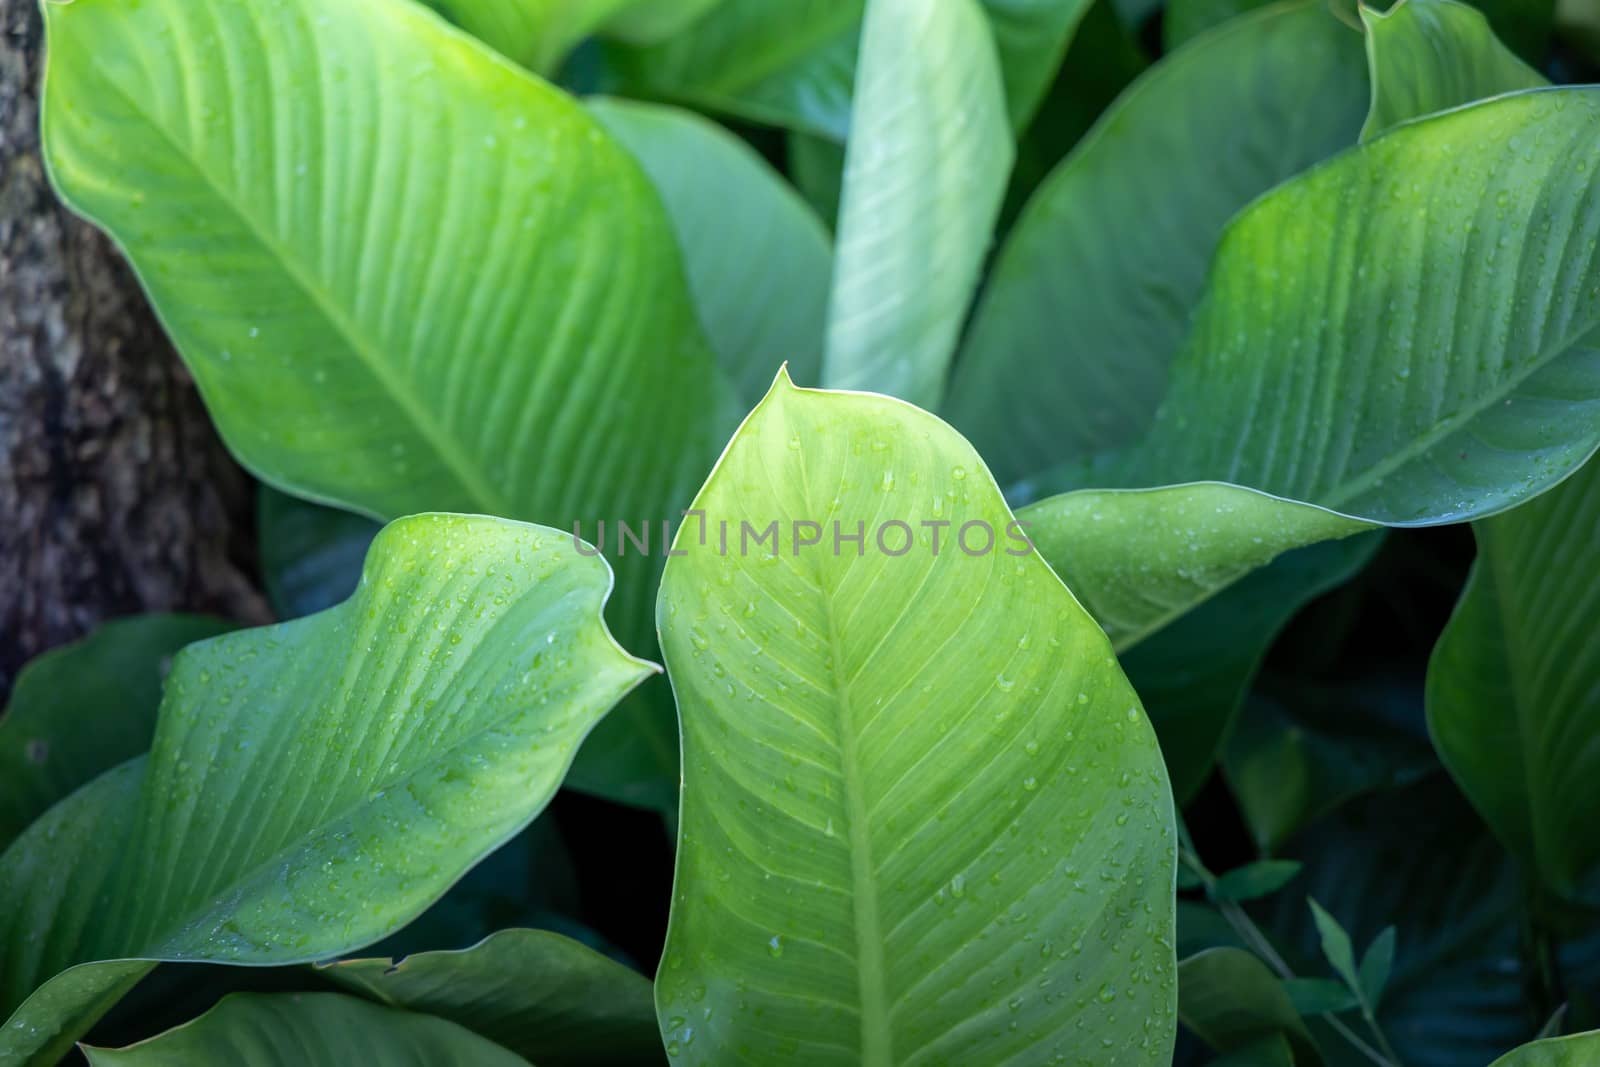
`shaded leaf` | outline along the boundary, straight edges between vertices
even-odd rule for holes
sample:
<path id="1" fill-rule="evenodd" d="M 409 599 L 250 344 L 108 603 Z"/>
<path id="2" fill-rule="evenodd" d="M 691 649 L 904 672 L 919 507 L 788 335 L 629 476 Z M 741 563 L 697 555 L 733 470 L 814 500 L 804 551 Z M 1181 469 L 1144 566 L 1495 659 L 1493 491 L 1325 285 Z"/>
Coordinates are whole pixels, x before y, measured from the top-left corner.
<path id="1" fill-rule="evenodd" d="M 52 805 L 107 770 L 148 750 L 153 733 L 162 685 L 171 657 L 190 643 L 221 634 L 232 628 L 231 623 L 197 615 L 144 615 L 105 623 L 80 641 L 51 650 L 28 662 L 19 674 L 0 720 L 0 850 L 9 844 Z"/>
<path id="2" fill-rule="evenodd" d="M 0 1032 L 0 1054 L 49 1062 L 157 959 L 277 965 L 328 957 L 378 939 L 415 917 L 467 869 L 527 824 L 553 795 L 583 738 L 605 712 L 650 670 L 618 649 L 599 619 L 611 578 L 602 560 L 579 553 L 566 533 L 500 520 L 433 515 L 392 522 L 374 541 L 360 587 L 345 604 L 312 617 L 191 645 L 173 662 L 150 755 L 111 770 L 49 810 L 0 857 L 0 897 L 20 904 L 0 916 L 0 1009 L 12 1017 Z"/>
<path id="3" fill-rule="evenodd" d="M 1384 929 L 1373 941 L 1364 954 L 1358 971 L 1359 987 L 1363 997 L 1370 1006 L 1376 1008 L 1380 1001 L 1392 969 L 1396 946 L 1396 930 L 1392 925 Z"/>
<path id="4" fill-rule="evenodd" d="M 326 609 L 346 599 L 356 587 L 367 550 L 381 525 L 364 516 L 302 500 L 263 485 L 257 499 L 257 539 L 265 588 L 274 611 L 281 619 L 297 618 Z"/>
<path id="5" fill-rule="evenodd" d="M 1571 894 L 1600 860 L 1600 843 L 1593 831 L 1593 812 L 1600 803 L 1600 753 L 1591 742 L 1600 694 L 1600 642 L 1594 622 L 1600 611 L 1600 462 L 1590 462 L 1569 480 L 1523 507 L 1474 525 L 1480 553 L 1456 609 L 1429 661 L 1427 689 L 1428 724 L 1441 757 L 1468 797 L 1509 850 L 1550 888 Z"/>
<path id="6" fill-rule="evenodd" d="M 369 1004 L 356 998 L 335 994 L 231 994 L 198 1019 L 124 1049 L 84 1048 L 91 1067 L 205 1067 L 225 1063 L 235 1067 L 275 1067 L 291 1063 L 301 1067 L 343 1067 L 355 1063 L 379 1063 L 396 1067 L 526 1067 L 525 1060 L 466 1029 L 442 1019 Z"/>
<path id="7" fill-rule="evenodd" d="M 1217 241 L 1228 218 L 1258 194 L 1354 141 L 1366 106 L 1360 38 L 1328 13 L 1322 0 L 1309 0 L 1252 16 L 1160 62 L 1135 81 L 1036 192 L 1001 251 L 956 368 L 945 409 L 1006 486 L 1069 460 L 1136 441 L 1147 428 L 1166 389 L 1168 365 L 1180 347 Z"/>
<path id="8" fill-rule="evenodd" d="M 353 991 L 379 1002 L 452 1020 L 543 1067 L 633 1065 L 664 1062 L 648 979 L 569 938 L 539 930 L 511 929 L 496 933 L 468 950 L 418 953 L 399 960 L 377 958 L 344 960 L 318 969 L 322 975 Z"/>
<path id="9" fill-rule="evenodd" d="M 1329 979 L 1297 978 L 1282 980 L 1283 989 L 1301 1016 L 1310 1016 L 1331 1013 L 1336 1014 L 1356 1008 L 1358 1003 L 1354 993 L 1341 981 Z"/>
<path id="10" fill-rule="evenodd" d="M 1162 40 L 1165 49 L 1170 52 L 1185 44 L 1193 38 L 1230 20 L 1270 4 L 1273 0 L 1169 0 L 1165 8 L 1162 23 Z"/>
<path id="11" fill-rule="evenodd" d="M 1405 0 L 1384 13 L 1363 5 L 1359 12 L 1367 31 L 1367 49 L 1373 87 L 1371 107 L 1360 137 L 1365 141 L 1398 123 L 1502 93 L 1548 85 L 1547 81 L 1497 40 L 1481 12 L 1453 0 Z"/>
<path id="12" fill-rule="evenodd" d="M 421 0 L 465 30 L 518 63 L 542 73 L 549 73 L 573 46 L 629 4 L 632 0 Z"/>
<path id="13" fill-rule="evenodd" d="M 771 549 L 724 552 L 682 530 L 663 584 L 659 620 L 684 729 L 684 795 L 674 905 L 656 999 L 668 1048 L 682 1063 L 765 1062 L 780 1054 L 818 1065 L 917 1061 L 995 1063 L 1052 1049 L 1070 1058 L 1096 1057 L 1110 1040 L 1130 1064 L 1166 1064 L 1172 1055 L 1174 830 L 1171 803 L 1153 736 L 1099 629 L 1037 556 L 1006 541 L 1011 514 L 973 449 L 934 417 L 888 397 L 797 390 L 783 376 L 737 434 L 696 502 L 708 522 L 777 530 Z M 932 550 L 928 521 L 990 527 L 1000 542 L 988 552 Z M 795 520 L 864 527 L 864 548 L 798 544 Z M 1031 941 L 981 936 L 998 923 L 1026 925 Z M 915 531 L 904 555 L 890 517 Z"/>
<path id="14" fill-rule="evenodd" d="M 941 400 L 948 365 L 997 217 L 1013 155 L 994 43 L 976 0 L 870 0 L 864 25 L 850 141 L 846 153 L 823 377 L 826 386 L 882 392 L 931 408 Z"/>
<path id="15" fill-rule="evenodd" d="M 1333 916 L 1328 913 L 1316 900 L 1308 897 L 1307 901 L 1321 939 L 1321 946 L 1324 957 L 1353 992 L 1361 989 L 1354 958 L 1353 948 L 1348 934 Z"/>
<path id="16" fill-rule="evenodd" d="M 591 99 L 585 104 L 613 136 L 632 152 L 652 178 L 672 220 L 703 327 L 722 368 L 747 404 L 757 402 L 784 361 L 800 382 L 816 383 L 820 373 L 832 254 L 829 235 L 812 211 L 765 161 L 746 144 L 714 124 L 687 111 L 613 99 Z"/>
<path id="17" fill-rule="evenodd" d="M 1280 860 L 1262 860 L 1229 871 L 1219 876 L 1215 885 L 1215 893 L 1224 900 L 1245 901 L 1269 895 L 1280 889 L 1295 877 L 1300 868 L 1299 862 Z"/>
<path id="18" fill-rule="evenodd" d="M 1494 1062 L 1490 1067 L 1590 1067 L 1600 1056 L 1600 1030 L 1587 1033 L 1537 1041 L 1517 1049 Z"/>

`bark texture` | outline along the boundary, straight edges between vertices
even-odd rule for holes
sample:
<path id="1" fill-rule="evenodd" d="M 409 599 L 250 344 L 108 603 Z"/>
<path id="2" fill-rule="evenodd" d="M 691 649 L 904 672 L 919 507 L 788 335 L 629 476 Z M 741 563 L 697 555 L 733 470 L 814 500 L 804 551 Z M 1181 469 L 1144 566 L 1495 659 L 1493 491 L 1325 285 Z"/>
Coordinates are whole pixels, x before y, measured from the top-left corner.
<path id="1" fill-rule="evenodd" d="M 48 184 L 39 154 L 38 84 L 44 56 L 42 26 L 35 0 L 0 0 L 0 706 L 21 663 L 47 648 L 76 638 L 107 617 L 154 610 L 191 610 L 257 622 L 269 617 L 254 580 L 253 484 L 223 448 L 208 420 L 191 380 L 157 324 L 133 276 L 108 240 L 59 204 Z"/>

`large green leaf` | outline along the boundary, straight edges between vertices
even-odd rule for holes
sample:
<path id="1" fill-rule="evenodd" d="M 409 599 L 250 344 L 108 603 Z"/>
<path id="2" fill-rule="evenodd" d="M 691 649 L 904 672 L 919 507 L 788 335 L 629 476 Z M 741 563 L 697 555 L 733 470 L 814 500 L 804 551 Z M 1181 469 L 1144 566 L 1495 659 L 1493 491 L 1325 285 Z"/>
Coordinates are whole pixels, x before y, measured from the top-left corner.
<path id="1" fill-rule="evenodd" d="M 232 624 L 203 616 L 149 615 L 106 623 L 83 640 L 46 653 L 29 662 L 20 673 L 0 719 L 0 850 L 53 804 L 107 770 L 148 750 L 168 660 L 185 645 L 226 632 Z"/>
<path id="2" fill-rule="evenodd" d="M 495 514 L 597 533 L 598 521 L 675 519 L 735 417 L 735 402 L 699 331 L 671 224 L 644 172 L 577 104 L 414 5 L 383 0 L 247 0 L 221 5 L 172 0 L 83 0 L 46 4 L 49 38 L 43 121 L 45 159 L 65 200 L 112 232 L 131 258 L 231 449 L 269 484 L 380 517 L 439 510 Z M 631 783 L 667 788 L 676 775 L 670 718 L 662 708 L 619 717 L 585 754 L 578 780 L 623 795 Z M 614 617 L 625 640 L 649 651 L 649 608 L 660 558 L 620 558 Z"/>
<path id="3" fill-rule="evenodd" d="M 1490 1067 L 1588 1067 L 1600 1060 L 1600 1030 L 1586 1033 L 1537 1041 L 1517 1049 L 1494 1062 Z"/>
<path id="4" fill-rule="evenodd" d="M 344 960 L 320 970 L 322 974 L 351 990 L 384 1003 L 453 1020 L 544 1067 L 633 1067 L 665 1060 L 654 1013 L 650 983 L 639 974 L 564 936 L 539 930 L 508 929 L 464 951 L 419 953 L 398 960 L 378 958 Z"/>
<path id="5" fill-rule="evenodd" d="M 620 651 L 599 619 L 611 579 L 602 560 L 580 553 L 567 533 L 500 520 L 433 515 L 392 522 L 376 539 L 357 593 L 343 605 L 309 618 L 193 644 L 178 656 L 170 673 L 150 756 L 122 765 L 57 804 L 0 855 L 0 898 L 17 904 L 0 915 L 0 1009 L 13 1015 L 0 1033 L 0 1058 L 56 1055 L 155 959 L 274 964 L 322 959 L 374 941 L 417 915 L 467 869 L 525 825 L 555 793 L 578 745 L 603 714 L 651 669 Z"/>
<path id="6" fill-rule="evenodd" d="M 1474 526 L 1480 552 L 1461 599 L 1429 662 L 1427 701 L 1429 727 L 1445 764 L 1506 847 L 1553 889 L 1570 893 L 1600 859 L 1600 841 L 1593 831 L 1593 813 L 1600 804 L 1600 749 L 1593 744 L 1600 700 L 1600 572 L 1600 462 L 1591 462 L 1566 482 L 1528 504 Z"/>
<path id="7" fill-rule="evenodd" d="M 988 16 L 999 55 L 1008 111 L 1013 127 L 1020 130 L 1028 126 L 1054 78 L 1078 26 L 1091 7 L 1091 0 L 982 0 L 982 5 Z"/>
<path id="8" fill-rule="evenodd" d="M 832 253 L 828 233 L 812 210 L 770 166 L 743 142 L 707 120 L 678 109 L 611 99 L 588 100 L 588 109 L 638 159 L 657 186 L 673 221 L 702 325 L 724 371 L 749 405 L 759 399 L 784 360 L 801 382 L 815 383 L 820 374 Z"/>
<path id="9" fill-rule="evenodd" d="M 1135 441 L 1149 424 L 1166 389 L 1167 369 L 1183 338 L 1216 243 L 1228 218 L 1261 192 L 1354 141 L 1367 102 L 1360 37 L 1328 13 L 1322 0 L 1305 0 L 1248 16 L 1163 60 L 1135 82 L 1037 191 L 1001 252 L 955 373 L 946 409 L 1007 485 L 1068 459 Z"/>
<path id="10" fill-rule="evenodd" d="M 863 30 L 851 139 L 847 146 L 823 378 L 830 387 L 874 390 L 931 408 L 940 401 L 947 369 L 1000 206 L 1013 155 L 997 58 L 991 35 L 976 0 L 870 0 Z"/>
<path id="11" fill-rule="evenodd" d="M 1395 525 L 1461 521 L 1499 511 L 1554 484 L 1585 460 L 1600 440 L 1600 197 L 1594 177 L 1600 151 L 1592 135 L 1600 116 L 1600 88 L 1536 90 L 1504 96 L 1400 126 L 1271 192 L 1238 218 L 1224 236 L 1189 342 L 1173 366 L 1172 385 L 1148 438 L 1119 475 L 1122 485 L 1217 478 Z"/>
<path id="12" fill-rule="evenodd" d="M 427 5 L 520 64 L 546 73 L 556 65 L 572 46 L 630 4 L 633 0 L 421 0 Z"/>
<path id="13" fill-rule="evenodd" d="M 1362 5 L 1359 12 L 1367 30 L 1367 50 L 1372 83 L 1372 104 L 1361 134 L 1364 141 L 1401 122 L 1502 93 L 1547 85 L 1546 80 L 1498 41 L 1481 12 L 1453 0 L 1404 0 L 1386 13 Z"/>
<path id="14" fill-rule="evenodd" d="M 808 1064 L 1023 1063 L 1051 1056 L 1094 1063 L 1114 1046 L 1120 1063 L 1166 1065 L 1174 1038 L 1174 833 L 1169 793 L 1152 732 L 1102 633 L 1043 562 L 1011 530 L 1012 516 L 975 451 L 938 419 L 889 397 L 798 390 L 781 377 L 736 435 L 696 502 L 706 521 L 704 543 L 686 526 L 664 578 L 658 618 L 683 725 L 684 785 L 676 891 L 656 1002 L 668 1048 L 683 1063 L 803 1061 Z M 769 529 L 774 543 L 754 544 L 740 535 Z M 863 546 L 833 540 L 862 528 Z"/>
<path id="15" fill-rule="evenodd" d="M 199 1018 L 157 1036 L 122 1049 L 84 1048 L 91 1067 L 265 1067 L 345 1067 L 362 1062 L 390 1067 L 528 1067 L 524 1059 L 462 1027 L 442 1019 L 383 1007 L 341 994 L 231 994 Z"/>
<path id="16" fill-rule="evenodd" d="M 1169 0 L 1164 10 L 1161 28 L 1163 45 L 1170 52 L 1197 36 L 1232 19 L 1270 4 L 1274 0 Z"/>

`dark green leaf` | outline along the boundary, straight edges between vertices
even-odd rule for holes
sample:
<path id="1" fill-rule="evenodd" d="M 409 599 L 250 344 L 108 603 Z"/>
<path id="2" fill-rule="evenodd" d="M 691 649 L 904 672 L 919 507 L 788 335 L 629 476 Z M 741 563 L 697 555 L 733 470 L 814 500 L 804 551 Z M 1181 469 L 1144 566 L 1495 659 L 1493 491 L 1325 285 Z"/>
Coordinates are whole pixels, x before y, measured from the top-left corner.
<path id="1" fill-rule="evenodd" d="M 1280 889 L 1294 878 L 1301 868 L 1299 862 L 1283 860 L 1262 860 L 1227 872 L 1218 877 L 1213 891 L 1223 900 L 1246 901 L 1269 895 Z"/>
<path id="2" fill-rule="evenodd" d="M 1353 949 L 1349 935 L 1333 916 L 1328 913 L 1315 899 L 1307 897 L 1308 903 L 1321 939 L 1322 953 L 1334 970 L 1346 983 L 1352 991 L 1359 991 L 1361 987 L 1354 957 Z"/>
<path id="3" fill-rule="evenodd" d="M 1396 947 L 1396 929 L 1392 925 L 1385 928 L 1369 946 L 1361 962 L 1358 974 L 1360 991 L 1368 1006 L 1374 1010 L 1378 1007 L 1392 970 Z"/>
<path id="4" fill-rule="evenodd" d="M 368 517 L 299 499 L 263 484 L 258 497 L 258 539 L 262 572 L 269 600 L 280 619 L 298 618 L 326 609 L 346 599 L 355 589 L 367 550 L 380 525 Z"/>
<path id="5" fill-rule="evenodd" d="M 1298 1046 L 1310 1048 L 1310 1036 L 1278 980 L 1258 957 L 1241 949 L 1224 947 L 1206 950 L 1179 963 L 1179 1014 L 1181 1022 L 1214 1049 L 1222 1053 L 1247 1045 L 1263 1037 L 1282 1033 Z"/>
<path id="6" fill-rule="evenodd" d="M 1296 978 L 1284 980 L 1282 984 L 1286 993 L 1302 1017 L 1332 1013 L 1336 1014 L 1356 1008 L 1358 1004 L 1356 996 L 1343 982 L 1330 979 Z"/>

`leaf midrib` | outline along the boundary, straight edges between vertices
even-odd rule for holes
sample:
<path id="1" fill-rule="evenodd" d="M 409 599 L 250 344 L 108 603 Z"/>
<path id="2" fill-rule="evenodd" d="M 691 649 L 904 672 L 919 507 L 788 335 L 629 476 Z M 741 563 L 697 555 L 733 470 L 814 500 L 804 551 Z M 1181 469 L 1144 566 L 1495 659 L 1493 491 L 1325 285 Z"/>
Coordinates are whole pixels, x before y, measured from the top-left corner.
<path id="1" fill-rule="evenodd" d="M 140 115 L 225 207 L 302 292 L 412 423 L 414 429 L 435 451 L 465 493 L 488 514 L 514 518 L 518 514 L 508 500 L 475 470 L 470 458 L 442 424 L 437 424 L 409 389 L 387 367 L 356 328 L 301 270 L 295 259 L 267 234 L 242 204 L 236 202 L 180 139 L 166 128 L 113 78 L 106 74 L 100 79 L 115 90 L 132 111 Z M 72 196 L 63 188 L 62 197 L 70 201 Z"/>
<path id="2" fill-rule="evenodd" d="M 833 593 L 823 581 L 819 562 L 814 577 L 827 620 L 831 672 L 838 713 L 841 789 L 845 798 L 850 867 L 860 1013 L 861 1063 L 867 1067 L 888 1067 L 892 1062 L 892 1038 L 887 1001 L 882 929 L 870 835 L 869 812 L 865 799 L 850 692 L 850 681 L 844 671 L 843 647 L 839 637 Z M 812 500 L 804 449 L 798 457 L 803 500 Z"/>

